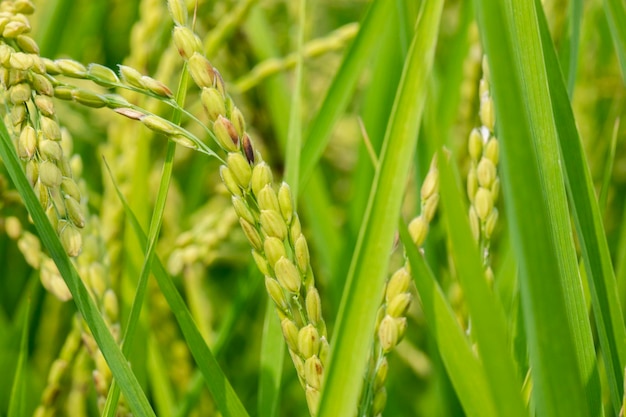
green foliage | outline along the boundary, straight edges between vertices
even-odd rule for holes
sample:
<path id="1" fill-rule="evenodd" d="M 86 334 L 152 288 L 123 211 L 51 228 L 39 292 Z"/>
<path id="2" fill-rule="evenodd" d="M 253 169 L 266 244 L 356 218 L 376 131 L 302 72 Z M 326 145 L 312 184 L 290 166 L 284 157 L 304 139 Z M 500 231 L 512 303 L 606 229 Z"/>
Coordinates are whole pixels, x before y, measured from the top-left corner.
<path id="1" fill-rule="evenodd" d="M 0 85 L 4 92 L 0 130 L 0 357 L 0 416 L 290 415 L 355 416 L 358 408 L 395 416 L 619 416 L 624 402 L 626 269 L 626 152 L 625 139 L 626 9 L 620 0 L 517 2 L 473 0 L 315 2 L 139 0 L 123 2 L 34 1 L 1 0 Z M 478 172 L 467 145 L 471 129 L 486 125 L 479 106 L 487 89 L 493 101 L 501 199 L 494 199 L 499 217 L 486 245 L 472 238 L 477 226 L 470 219 L 465 187 L 470 165 Z M 386 334 L 380 329 L 392 303 L 385 296 L 390 275 L 402 265 L 410 266 L 412 302 Z M 406 224 L 424 207 L 420 190 L 433 155 L 438 162 L 438 213 L 428 222 Z M 375 353 L 385 336 L 392 341 L 381 377 Z M 489 74 L 481 71 L 484 56 Z"/>

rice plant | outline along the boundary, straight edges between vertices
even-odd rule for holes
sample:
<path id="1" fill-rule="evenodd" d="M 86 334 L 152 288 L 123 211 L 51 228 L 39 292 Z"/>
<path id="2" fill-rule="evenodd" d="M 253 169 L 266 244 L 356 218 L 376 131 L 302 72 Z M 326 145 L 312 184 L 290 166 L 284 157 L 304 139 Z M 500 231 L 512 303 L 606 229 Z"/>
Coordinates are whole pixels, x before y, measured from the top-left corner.
<path id="1" fill-rule="evenodd" d="M 0 75 L 2 114 L 0 129 L 0 374 L 0 415 L 17 416 L 428 416 L 624 416 L 626 265 L 626 169 L 624 138 L 626 67 L 626 5 L 619 1 L 385 1 L 324 2 L 151 0 L 73 2 L 68 0 L 1 0 L 0 5 Z"/>

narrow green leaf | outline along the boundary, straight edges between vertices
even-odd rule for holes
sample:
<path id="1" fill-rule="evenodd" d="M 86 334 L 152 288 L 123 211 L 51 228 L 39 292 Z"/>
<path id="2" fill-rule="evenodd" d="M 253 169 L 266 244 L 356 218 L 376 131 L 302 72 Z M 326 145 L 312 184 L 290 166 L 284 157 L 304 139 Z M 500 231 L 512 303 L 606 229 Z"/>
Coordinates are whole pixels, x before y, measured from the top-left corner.
<path id="1" fill-rule="evenodd" d="M 318 162 L 329 139 L 331 131 L 335 123 L 347 105 L 360 74 L 374 50 L 374 46 L 380 38 L 380 28 L 385 25 L 394 2 L 386 0 L 374 0 L 369 9 L 362 23 L 358 34 L 346 53 L 343 61 L 335 76 L 318 113 L 313 120 L 308 130 L 301 155 L 301 166 L 300 185 L 305 184 L 308 180 Z"/>
<path id="2" fill-rule="evenodd" d="M 607 19 L 620 65 L 624 84 L 626 84 L 626 5 L 624 1 L 616 0 L 604 0 L 604 8 Z"/>
<path id="3" fill-rule="evenodd" d="M 626 364 L 626 332 L 620 306 L 617 286 L 602 220 L 602 215 L 573 114 L 549 34 L 547 23 L 543 14 L 539 13 L 539 22 L 550 90 L 552 107 L 558 121 L 556 128 L 562 154 L 570 199 L 587 275 L 597 329 L 606 370 L 613 407 L 617 410 L 621 407 L 623 384 L 623 371 Z"/>
<path id="4" fill-rule="evenodd" d="M 602 181 L 600 194 L 598 200 L 601 213 L 604 213 L 606 209 L 613 171 L 615 160 L 620 123 L 620 119 L 616 119 L 611 137 L 608 154 L 605 162 L 605 166 Z"/>
<path id="5" fill-rule="evenodd" d="M 15 153 L 14 147 L 3 122 L 0 125 L 0 155 L 12 180 L 19 192 L 32 218 L 41 240 L 55 262 L 73 297 L 74 303 L 89 327 L 111 370 L 113 375 L 119 382 L 129 406 L 134 414 L 144 416 L 155 416 L 154 412 L 151 407 L 135 376 L 132 372 L 127 361 L 116 344 L 86 288 L 67 255 L 32 189 L 23 171 Z"/>
<path id="6" fill-rule="evenodd" d="M 381 296 L 388 264 L 388 253 L 392 246 L 394 230 L 397 224 L 404 187 L 404 181 L 398 179 L 406 178 L 417 141 L 417 135 L 427 93 L 427 85 L 434 58 L 434 53 L 443 5 L 443 1 L 432 1 L 425 4 L 408 54 L 382 151 L 362 229 L 352 263 L 334 331 L 328 369 L 319 409 L 319 417 L 350 416 L 356 411 L 358 396 L 374 330 L 376 313 L 379 304 L 375 301 Z"/>
<path id="7" fill-rule="evenodd" d="M 149 337 L 147 351 L 147 363 L 150 379 L 149 381 L 155 407 L 157 414 L 163 416 L 172 414 L 175 408 L 174 391 L 172 383 L 169 379 L 168 364 L 164 358 L 160 350 L 161 347 L 154 336 Z"/>
<path id="8" fill-rule="evenodd" d="M 199 330 L 195 324 L 187 306 L 175 285 L 172 281 L 159 258 L 155 255 L 152 265 L 152 271 L 161 291 L 178 323 L 191 353 L 203 375 L 209 390 L 222 414 L 226 416 L 239 417 L 247 417 L 248 415 L 240 400 L 219 365 L 215 357 L 207 345 Z M 145 250 L 148 244 L 146 235 L 131 209 L 116 184 L 115 189 L 123 205 L 128 220 L 139 241 L 141 249 Z M 105 165 L 110 175 L 111 181 L 113 177 L 105 160 Z"/>
<path id="9" fill-rule="evenodd" d="M 521 299 L 529 346 L 533 383 L 533 401 L 539 415 L 595 416 L 600 414 L 600 405 L 598 378 L 589 323 L 587 319 L 567 208 L 563 177 L 559 166 L 560 160 L 556 132 L 547 89 L 548 84 L 537 24 L 536 10 L 530 2 L 516 2 L 505 7 L 497 2 L 477 1 L 479 26 L 490 67 L 501 148 L 503 190 L 514 252 L 519 260 Z"/>
<path id="10" fill-rule="evenodd" d="M 145 297 L 154 253 L 162 222 L 168 192 L 172 174 L 176 145 L 174 141 L 168 140 L 165 160 L 157 194 L 156 201 L 150 221 L 148 240 L 148 245 L 145 255 L 130 313 L 124 331 L 122 346 L 123 355 L 128 355 L 131 350 Z M 114 416 L 119 398 L 119 388 L 115 380 L 113 380 L 107 398 L 103 412 L 103 416 L 110 417 Z M 189 75 L 185 63 L 179 82 L 176 99 L 177 104 L 182 108 L 185 100 Z M 179 124 L 182 116 L 179 110 L 175 108 L 172 120 L 173 124 Z"/>
<path id="11" fill-rule="evenodd" d="M 297 202 L 300 168 L 300 154 L 302 142 L 302 122 L 301 107 L 302 93 L 303 71 L 303 57 L 304 33 L 306 22 L 306 10 L 307 4 L 306 0 L 300 0 L 299 5 L 299 19 L 297 49 L 297 57 L 295 71 L 294 89 L 292 95 L 290 110 L 288 136 L 285 152 L 285 181 L 290 184 L 295 205 Z"/>
<path id="12" fill-rule="evenodd" d="M 280 388 L 281 384 L 285 351 L 285 345 L 280 324 L 275 310 L 275 306 L 272 300 L 268 298 L 266 305 L 266 309 L 264 321 L 262 346 L 260 364 L 259 387 L 258 415 L 270 417 L 279 415 Z"/>
<path id="13" fill-rule="evenodd" d="M 62 36 L 63 30 L 67 22 L 66 18 L 70 13 L 72 6 L 72 0 L 51 0 L 37 5 L 43 9 L 38 11 L 41 16 L 46 16 L 47 18 L 38 20 L 36 31 L 36 40 L 41 52 L 41 56 L 52 57 L 56 55 L 59 45 L 58 41 Z"/>
<path id="14" fill-rule="evenodd" d="M 467 215 L 468 211 L 464 203 L 452 170 L 450 160 L 444 152 L 439 152 L 440 191 L 444 217 L 449 235 L 457 273 L 468 307 L 472 325 L 472 334 L 475 338 L 498 415 L 502 415 L 522 417 L 527 415 L 520 393 L 521 389 L 521 377 L 516 374 L 514 362 L 508 342 L 507 329 L 502 305 L 488 286 L 477 245 L 473 239 Z"/>
<path id="15" fill-rule="evenodd" d="M 30 302 L 28 302 L 26 308 L 22 329 L 22 333 L 17 364 L 11 392 L 10 402 L 9 406 L 8 417 L 21 417 L 26 415 L 26 362 L 28 354 L 28 336 L 30 309 Z"/>
<path id="16" fill-rule="evenodd" d="M 483 366 L 473 352 L 466 336 L 459 324 L 452 309 L 432 272 L 413 244 L 405 224 L 401 222 L 399 232 L 409 260 L 413 277 L 420 297 L 423 312 L 430 331 L 437 344 L 438 351 L 465 412 L 470 417 L 484 417 L 497 416 L 485 374 Z"/>
<path id="17" fill-rule="evenodd" d="M 570 25 L 569 52 L 569 59 L 567 77 L 567 89 L 569 97 L 573 97 L 574 88 L 576 79 L 578 58 L 578 52 L 580 41 L 580 36 L 583 11 L 583 4 L 582 0 L 572 0 L 570 6 L 569 27 Z"/>

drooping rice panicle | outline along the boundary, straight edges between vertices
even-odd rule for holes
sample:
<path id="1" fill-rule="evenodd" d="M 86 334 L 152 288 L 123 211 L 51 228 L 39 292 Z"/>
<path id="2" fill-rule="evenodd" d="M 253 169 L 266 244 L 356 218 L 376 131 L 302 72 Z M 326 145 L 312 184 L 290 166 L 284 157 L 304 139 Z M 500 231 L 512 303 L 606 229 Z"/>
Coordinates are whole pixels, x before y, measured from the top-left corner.
<path id="1" fill-rule="evenodd" d="M 322 317 L 320 296 L 316 288 L 306 239 L 302 233 L 299 218 L 294 210 L 290 188 L 284 181 L 279 187 L 275 187 L 271 169 L 263 160 L 246 129 L 243 115 L 226 93 L 225 84 L 220 74 L 202 54 L 202 44 L 196 34 L 187 26 L 179 11 L 185 9 L 182 1 L 172 0 L 168 2 L 175 24 L 173 38 L 183 59 L 187 62 L 189 72 L 196 85 L 201 89 L 201 100 L 209 118 L 209 125 L 219 146 L 228 153 L 220 170 L 221 178 L 232 197 L 232 201 L 241 226 L 252 247 L 253 258 L 264 275 L 266 288 L 276 307 L 287 344 L 301 383 L 304 388 L 310 412 L 315 416 L 320 395 L 325 361 L 329 350 L 325 323 Z"/>

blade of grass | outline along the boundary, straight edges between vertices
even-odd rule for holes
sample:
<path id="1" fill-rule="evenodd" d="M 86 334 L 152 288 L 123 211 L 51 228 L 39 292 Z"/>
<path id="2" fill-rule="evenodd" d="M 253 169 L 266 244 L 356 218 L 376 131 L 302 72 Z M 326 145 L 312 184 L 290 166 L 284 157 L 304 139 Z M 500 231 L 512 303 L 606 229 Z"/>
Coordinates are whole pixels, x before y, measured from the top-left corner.
<path id="1" fill-rule="evenodd" d="M 483 366 L 473 352 L 467 338 L 460 326 L 453 311 L 435 277 L 423 258 L 417 251 L 412 241 L 405 223 L 401 222 L 399 232 L 411 266 L 411 272 L 419 294 L 424 315 L 429 328 L 437 344 L 437 348 L 453 386 L 466 414 L 471 417 L 482 417 L 497 416 L 493 400 L 488 385 Z"/>
<path id="2" fill-rule="evenodd" d="M 164 416 L 171 416 L 175 408 L 174 392 L 171 381 L 168 378 L 168 372 L 169 368 L 167 363 L 161 353 L 159 344 L 154 336 L 150 336 L 148 342 L 147 365 L 150 375 L 150 388 L 152 393 L 157 414 Z"/>
<path id="3" fill-rule="evenodd" d="M 468 211 L 464 203 L 448 157 L 445 152 L 439 152 L 440 191 L 444 217 L 450 240 L 456 270 L 468 307 L 472 323 L 472 335 L 476 341 L 496 410 L 498 415 L 516 416 L 521 417 L 527 415 L 520 393 L 521 389 L 521 377 L 517 375 L 508 342 L 506 323 L 502 306 L 488 286 L 477 245 L 473 239 L 467 215 Z"/>
<path id="4" fill-rule="evenodd" d="M 26 415 L 26 363 L 28 352 L 28 338 L 30 302 L 27 305 L 23 320 L 22 333 L 16 369 L 12 387 L 8 413 L 8 417 L 20 417 Z"/>
<path id="5" fill-rule="evenodd" d="M 358 34 L 346 53 L 344 59 L 333 80 L 319 111 L 309 126 L 301 155 L 301 165 L 300 185 L 306 184 L 319 160 L 327 143 L 330 138 L 330 134 L 335 122 L 344 110 L 350 99 L 358 78 L 375 48 L 376 43 L 380 38 L 380 28 L 384 27 L 394 2 L 387 0 L 375 0 L 370 6 L 362 23 Z"/>
<path id="6" fill-rule="evenodd" d="M 66 18 L 70 13 L 72 2 L 71 0 L 50 0 L 41 4 L 41 16 L 45 16 L 48 18 L 40 19 L 37 23 L 36 40 L 41 52 L 41 56 L 52 57 L 56 55 L 59 44 L 58 39 L 62 38 L 61 34 L 67 22 Z"/>
<path id="7" fill-rule="evenodd" d="M 598 199 L 600 212 L 604 213 L 606 209 L 608 198 L 608 194 L 615 161 L 615 157 L 620 124 L 620 120 L 619 118 L 615 120 L 614 127 L 611 137 L 608 154 L 606 158 L 600 194 Z"/>
<path id="8" fill-rule="evenodd" d="M 261 285 L 261 280 L 256 265 L 250 265 L 248 276 L 249 280 L 241 283 L 235 299 L 232 306 L 229 311 L 225 316 L 219 329 L 219 332 L 212 347 L 212 351 L 216 359 L 222 358 L 226 348 L 235 333 L 235 327 L 240 321 L 242 315 Z M 198 401 L 200 396 L 200 393 L 205 383 L 202 371 L 196 371 L 189 384 L 183 397 L 180 401 L 176 411 L 173 415 L 176 417 L 183 417 L 188 416 L 190 412 Z M 276 339 L 282 343 L 279 346 L 284 346 L 282 335 L 278 335 Z M 264 364 L 261 364 L 261 370 Z"/>
<path id="9" fill-rule="evenodd" d="M 274 303 L 269 298 L 266 303 L 263 331 L 263 337 L 261 347 L 259 384 L 258 416 L 279 416 L 280 389 L 284 364 L 285 344 L 279 320 L 276 314 Z"/>
<path id="10" fill-rule="evenodd" d="M 404 190 L 404 181 L 397 180 L 407 177 L 417 138 L 418 129 L 426 97 L 427 85 L 434 58 L 434 53 L 443 5 L 443 1 L 432 1 L 424 4 L 405 65 L 385 139 L 372 189 L 370 200 L 343 296 L 332 340 L 332 345 L 326 379 L 320 403 L 319 417 L 342 416 L 352 415 L 356 410 L 357 402 L 375 323 L 378 306 L 375 301 L 381 296 L 389 260 L 388 256 L 392 243 Z"/>
<path id="11" fill-rule="evenodd" d="M 203 375 L 208 388 L 213 396 L 218 408 L 224 416 L 243 417 L 249 416 L 231 385 L 221 369 L 215 357 L 207 345 L 195 323 L 183 299 L 159 258 L 155 255 L 152 270 L 158 285 L 178 323 L 191 353 Z M 115 190 L 123 205 L 129 223 L 137 236 L 141 249 L 145 250 L 148 244 L 147 238 L 140 224 L 117 185 L 114 186 Z M 105 160 L 105 166 L 109 173 L 109 177 L 113 182 L 113 176 Z"/>
<path id="12" fill-rule="evenodd" d="M 150 416 L 155 415 L 135 376 L 132 372 L 127 361 L 116 344 L 86 288 L 67 255 L 31 187 L 23 171 L 15 153 L 14 147 L 4 124 L 0 122 L 0 155 L 14 184 L 20 193 L 38 231 L 42 243 L 49 251 L 69 289 L 78 310 L 89 327 L 109 366 L 114 377 L 119 381 L 129 406 L 135 415 Z"/>
<path id="13" fill-rule="evenodd" d="M 622 73 L 622 78 L 625 85 L 626 83 L 626 5 L 623 1 L 617 0 L 603 0 L 605 12 L 610 29 Z"/>
<path id="14" fill-rule="evenodd" d="M 586 314 L 569 221 L 563 179 L 559 166 L 559 154 L 553 116 L 550 108 L 545 70 L 537 28 L 535 8 L 527 2 L 511 4 L 505 13 L 500 3 L 484 1 L 476 1 L 481 34 L 490 64 L 501 148 L 503 189 L 514 250 L 519 261 L 521 297 L 533 375 L 533 401 L 540 415 L 560 415 L 587 416 L 600 414 L 600 406 L 598 378 L 589 323 Z"/>
<path id="15" fill-rule="evenodd" d="M 292 95 L 290 110 L 288 136 L 285 152 L 285 181 L 290 185 L 291 191 L 294 197 L 294 204 L 297 203 L 300 168 L 300 154 L 302 143 L 302 121 L 301 108 L 302 92 L 303 70 L 303 58 L 304 30 L 306 23 L 306 10 L 307 4 L 306 0 L 299 0 L 299 18 L 297 48 L 297 58 L 295 70 L 294 88 Z"/>
<path id="16" fill-rule="evenodd" d="M 578 53 L 580 41 L 580 36 L 583 11 L 583 5 L 582 0 L 572 0 L 570 4 L 569 27 L 570 25 L 569 50 L 569 57 L 567 77 L 567 89 L 569 97 L 573 97 L 574 88 L 576 79 L 578 58 Z"/>
<path id="17" fill-rule="evenodd" d="M 368 202 L 370 189 L 374 175 L 374 166 L 378 164 L 378 159 L 385 131 L 393 105 L 396 87 L 401 77 L 402 67 L 406 54 L 406 50 L 402 50 L 400 39 L 407 35 L 410 41 L 411 33 L 403 36 L 398 29 L 405 26 L 400 24 L 401 17 L 398 11 L 390 14 L 389 20 L 380 33 L 380 43 L 375 54 L 377 59 L 371 59 L 371 78 L 376 81 L 367 87 L 361 106 L 360 113 L 367 138 L 374 152 L 376 163 L 372 164 L 372 159 L 365 145 L 359 148 L 357 164 L 351 177 L 351 192 L 345 236 L 341 254 L 333 264 L 332 279 L 331 283 L 333 300 L 333 306 L 338 306 L 341 293 L 344 287 L 350 266 L 350 259 L 356 245 L 359 231 Z M 336 307 L 332 315 L 336 315 Z"/>
<path id="18" fill-rule="evenodd" d="M 626 306 L 626 204 L 624 206 L 621 218 L 621 224 L 617 242 L 616 257 L 616 279 L 618 287 L 618 294 L 620 294 L 620 305 Z M 626 308 L 622 312 L 623 318 L 626 314 Z"/>
<path id="19" fill-rule="evenodd" d="M 130 352 L 134 341 L 136 331 L 146 294 L 148 281 L 157 240 L 161 227 L 168 192 L 172 174 L 176 145 L 174 141 L 168 140 L 166 154 L 155 204 L 150 222 L 148 238 L 148 245 L 145 255 L 130 313 L 124 331 L 122 342 L 122 353 L 127 356 Z M 119 399 L 120 391 L 115 380 L 113 380 L 104 406 L 103 417 L 114 417 Z M 185 64 L 182 70 L 176 97 L 176 101 L 180 108 L 184 106 L 189 75 Z M 172 118 L 173 124 L 179 124 L 182 116 L 181 112 L 175 108 Z"/>
<path id="20" fill-rule="evenodd" d="M 607 374 L 613 407 L 617 410 L 621 407 L 623 384 L 623 371 L 626 364 L 626 332 L 620 306 L 618 292 L 607 240 L 602 222 L 602 215 L 576 125 L 573 112 L 565 88 L 551 41 L 545 16 L 539 12 L 539 22 L 550 90 L 552 107 L 557 121 L 556 128 L 562 154 L 570 200 L 573 212 L 589 284 L 596 325 Z"/>

